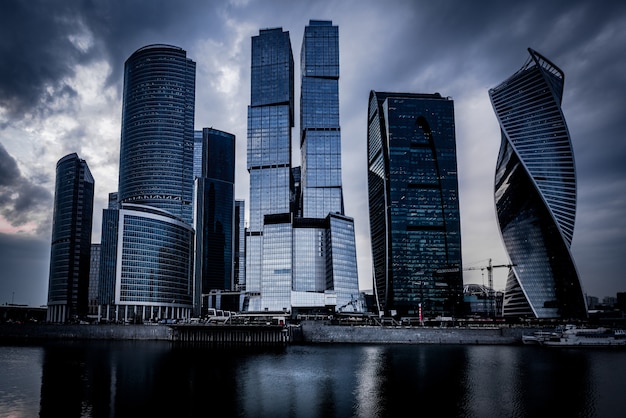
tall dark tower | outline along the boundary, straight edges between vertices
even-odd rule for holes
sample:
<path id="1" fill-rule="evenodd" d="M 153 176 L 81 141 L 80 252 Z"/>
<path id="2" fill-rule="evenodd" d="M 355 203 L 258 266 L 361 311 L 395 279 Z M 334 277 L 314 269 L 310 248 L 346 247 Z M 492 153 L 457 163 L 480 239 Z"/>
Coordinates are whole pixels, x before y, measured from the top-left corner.
<path id="1" fill-rule="evenodd" d="M 165 210 L 189 223 L 192 223 L 194 126 L 195 104 L 195 62 L 188 58 L 184 49 L 167 45 L 149 45 L 134 52 L 125 63 L 118 196 L 119 203 L 141 204 Z"/>
<path id="2" fill-rule="evenodd" d="M 453 101 L 438 94 L 383 93 L 371 91 L 369 102 L 368 131 L 368 182 L 370 225 L 373 262 L 374 285 L 379 307 L 383 312 L 417 316 L 421 313 L 430 316 L 455 316 L 463 313 L 462 303 L 461 242 L 454 115 Z"/>
<path id="3" fill-rule="evenodd" d="M 495 202 L 501 235 L 513 267 L 508 275 L 503 307 L 503 316 L 547 318 L 587 318 L 586 302 L 570 250 L 576 214 L 576 178 L 573 151 L 567 126 L 561 107 L 564 83 L 564 72 L 533 49 L 528 49 L 530 57 L 520 70 L 496 87 L 489 90 L 489 95 L 501 129 L 501 145 L 495 173 Z"/>
<path id="4" fill-rule="evenodd" d="M 186 51 L 178 47 L 166 45 L 149 45 L 136 50 L 125 62 L 121 135 L 119 184 L 116 206 L 103 212 L 102 246 L 99 292 L 100 315 L 110 320 L 139 321 L 161 318 L 186 318 L 192 315 L 197 297 L 193 282 L 194 248 L 193 207 L 194 116 L 195 110 L 195 62 L 186 57 Z"/>
<path id="5" fill-rule="evenodd" d="M 76 319 L 88 313 L 88 297 L 93 210 L 94 200 L 94 180 L 86 162 L 73 153 L 60 159 L 57 163 L 53 220 L 49 283 L 47 320 L 53 322 L 65 322 Z"/>
<path id="6" fill-rule="evenodd" d="M 250 178 L 249 223 L 246 239 L 246 287 L 249 297 L 249 309 L 255 311 L 261 310 L 262 266 L 262 246 L 264 238 L 264 223 L 266 215 L 283 214 L 290 214 L 291 152 L 292 128 L 294 124 L 294 65 L 289 32 L 278 28 L 260 30 L 259 35 L 252 37 L 251 64 L 251 101 L 248 110 L 248 129 L 247 166 Z M 280 286 L 281 294 L 289 292 L 291 279 L 282 274 L 285 283 Z M 291 271 L 289 266 L 280 266 L 271 270 Z M 283 262 L 290 264 L 290 259 Z"/>
<path id="7" fill-rule="evenodd" d="M 201 283 L 201 292 L 204 296 L 212 290 L 234 290 L 234 255 L 235 201 L 234 196 L 235 164 L 235 136 L 231 134 L 210 128 L 204 128 L 202 132 L 202 166 L 201 175 L 198 179 L 197 193 L 196 224 L 196 280 Z"/>

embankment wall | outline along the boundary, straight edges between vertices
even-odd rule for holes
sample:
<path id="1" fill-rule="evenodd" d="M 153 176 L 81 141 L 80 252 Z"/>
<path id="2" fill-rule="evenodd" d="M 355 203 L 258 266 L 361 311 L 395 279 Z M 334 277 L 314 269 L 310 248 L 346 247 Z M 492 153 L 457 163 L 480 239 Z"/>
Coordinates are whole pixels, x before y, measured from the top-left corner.
<path id="1" fill-rule="evenodd" d="M 491 328 L 435 328 L 396 326 L 327 325 L 320 321 L 305 321 L 301 322 L 302 330 L 302 338 L 304 343 L 397 343 L 420 344 L 520 344 L 522 334 L 533 331 L 526 328 L 495 327 Z"/>
<path id="2" fill-rule="evenodd" d="M 55 325 L 32 324 L 12 325 L 0 324 L 0 343 L 10 341 L 75 340 L 103 339 L 108 340 L 155 340 L 178 341 L 212 341 L 216 338 L 223 342 L 249 341 L 253 346 L 258 341 L 264 343 L 268 341 L 292 342 L 304 344 L 327 343 L 394 343 L 419 344 L 520 344 L 522 333 L 529 333 L 534 330 L 527 328 L 502 327 L 486 328 L 441 328 L 396 326 L 331 325 L 323 321 L 303 321 L 299 327 L 289 328 L 288 339 L 267 335 L 280 333 L 280 329 L 253 329 L 243 326 L 222 327 L 218 326 L 207 329 L 203 327 L 173 327 L 162 325 Z M 243 330 L 247 334 L 242 337 Z"/>
<path id="3" fill-rule="evenodd" d="M 4 324 L 0 326 L 0 341 L 5 340 L 21 340 L 26 341 L 64 339 L 68 340 L 77 339 L 134 340 L 171 340 L 172 330 L 169 326 L 151 325 L 72 325 L 32 324 L 10 325 Z"/>

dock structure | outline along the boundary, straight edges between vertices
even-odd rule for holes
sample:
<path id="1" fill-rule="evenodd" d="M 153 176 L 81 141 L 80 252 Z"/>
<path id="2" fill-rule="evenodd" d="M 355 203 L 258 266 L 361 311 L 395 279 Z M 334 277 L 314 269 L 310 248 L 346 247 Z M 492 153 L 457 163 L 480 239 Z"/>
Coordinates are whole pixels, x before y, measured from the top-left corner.
<path id="1" fill-rule="evenodd" d="M 172 330 L 171 341 L 189 343 L 225 344 L 232 345 L 252 346 L 277 345 L 286 345 L 293 342 L 296 334 L 293 327 L 289 327 L 277 325 L 205 325 L 182 324 L 178 325 L 169 325 Z"/>

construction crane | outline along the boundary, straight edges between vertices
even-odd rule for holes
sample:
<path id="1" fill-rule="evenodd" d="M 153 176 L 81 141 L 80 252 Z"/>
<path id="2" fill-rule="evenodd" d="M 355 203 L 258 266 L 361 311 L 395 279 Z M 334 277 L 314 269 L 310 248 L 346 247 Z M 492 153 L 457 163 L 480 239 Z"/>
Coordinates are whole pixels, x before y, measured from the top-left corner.
<path id="1" fill-rule="evenodd" d="M 493 274 L 493 268 L 511 268 L 517 264 L 508 264 L 492 265 L 492 260 L 490 257 L 488 266 L 474 267 L 467 267 L 462 270 L 480 270 L 482 271 L 487 270 L 488 282 L 488 299 L 490 304 L 489 311 L 490 316 L 494 309 L 493 305 L 494 299 Z"/>
<path id="2" fill-rule="evenodd" d="M 472 270 L 480 270 L 482 271 L 487 270 L 488 282 L 488 291 L 487 289 L 489 304 L 490 302 L 489 312 L 490 316 L 494 309 L 493 305 L 494 299 L 493 276 L 493 268 L 511 268 L 517 264 L 508 264 L 492 265 L 492 259 L 490 258 L 487 266 L 469 267 L 463 268 L 463 271 Z M 444 269 L 436 270 L 436 273 L 446 273 L 457 272 L 460 270 L 457 268 L 453 268 L 449 269 Z"/>

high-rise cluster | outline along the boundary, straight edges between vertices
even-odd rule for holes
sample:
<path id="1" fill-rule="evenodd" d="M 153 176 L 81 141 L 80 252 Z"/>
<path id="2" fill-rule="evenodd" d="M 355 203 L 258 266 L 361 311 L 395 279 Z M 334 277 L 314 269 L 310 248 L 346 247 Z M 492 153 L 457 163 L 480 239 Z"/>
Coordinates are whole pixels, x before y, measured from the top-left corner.
<path id="1" fill-rule="evenodd" d="M 537 52 L 529 48 L 530 57 L 520 70 L 488 92 L 501 129 L 501 145 L 495 173 L 495 199 L 498 223 L 506 249 L 513 265 L 507 280 L 503 310 L 505 316 L 531 316 L 539 318 L 583 318 L 587 316 L 586 302 L 570 250 L 576 213 L 576 179 L 573 153 L 568 129 L 561 109 L 564 81 L 564 72 Z"/>
<path id="2" fill-rule="evenodd" d="M 291 313 L 363 312 L 365 301 L 359 290 L 354 221 L 344 213 L 339 108 L 339 33 L 332 21 L 311 20 L 304 31 L 300 60 L 301 77 L 299 127 L 301 166 L 292 165 L 292 130 L 294 126 L 294 64 L 289 33 L 280 28 L 264 29 L 251 39 L 251 95 L 247 119 L 247 168 L 250 176 L 249 217 L 245 228 L 245 202 L 235 200 L 235 135 L 212 128 L 194 129 L 196 64 L 180 47 L 158 44 L 138 48 L 125 62 L 118 190 L 109 195 L 109 207 L 103 210 L 101 244 L 95 244 L 90 259 L 94 182 L 86 162 L 71 153 L 57 163 L 47 320 L 66 323 L 96 309 L 100 319 L 119 321 L 143 321 L 161 318 L 189 318 L 231 295 L 232 310 Z M 368 187 L 375 309 L 383 315 L 433 317 L 461 316 L 466 312 L 463 297 L 460 214 L 453 100 L 442 95 L 370 91 L 367 122 Z M 576 210 L 576 181 L 572 148 L 561 106 L 564 72 L 530 48 L 530 59 L 517 73 L 488 91 L 503 134 L 494 180 L 497 221 L 511 262 L 503 306 L 504 316 L 548 318 L 583 318 L 587 315 L 585 300 L 570 251 Z"/>
<path id="3" fill-rule="evenodd" d="M 291 129 L 294 125 L 294 67 L 289 34 L 280 28 L 261 30 L 258 36 L 252 37 L 252 61 L 251 102 L 248 112 L 248 170 L 250 174 L 250 221 L 247 233 L 246 280 L 247 310 L 255 311 L 301 312 L 335 310 L 360 311 L 354 224 L 353 219 L 344 215 L 341 179 L 341 148 L 338 89 L 339 69 L 338 28 L 329 21 L 311 21 L 305 29 L 301 53 L 301 106 L 300 123 L 301 167 L 291 167 Z"/>

